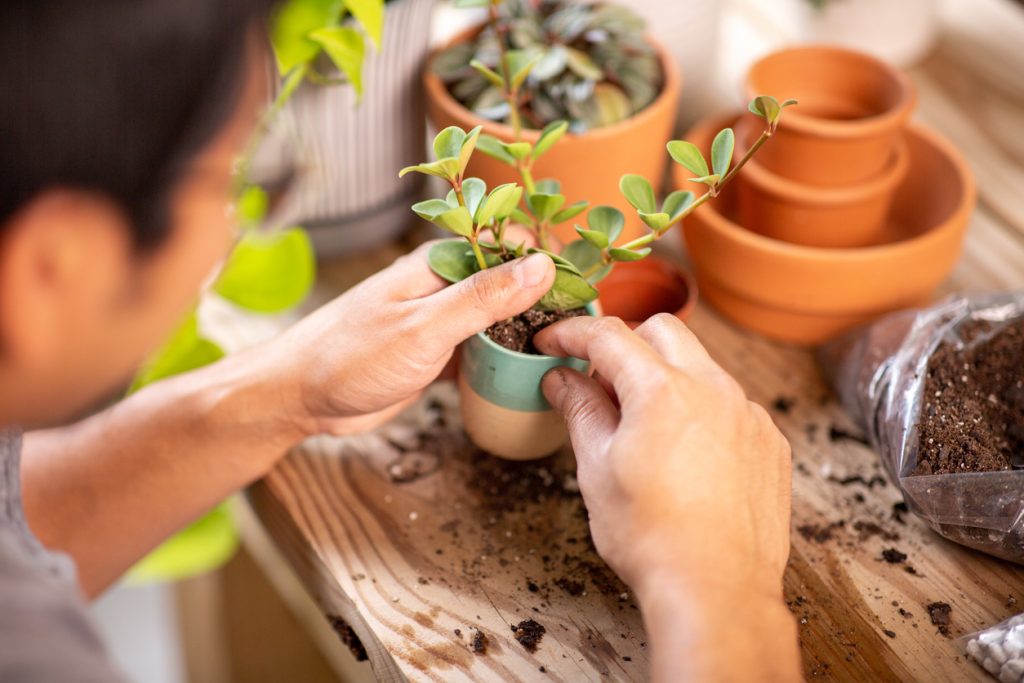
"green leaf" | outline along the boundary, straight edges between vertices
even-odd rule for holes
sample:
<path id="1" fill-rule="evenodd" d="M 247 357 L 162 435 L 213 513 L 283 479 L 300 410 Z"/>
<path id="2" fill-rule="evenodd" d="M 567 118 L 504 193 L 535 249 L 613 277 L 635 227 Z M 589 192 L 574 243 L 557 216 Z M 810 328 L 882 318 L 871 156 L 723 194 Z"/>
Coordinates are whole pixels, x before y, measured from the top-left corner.
<path id="1" fill-rule="evenodd" d="M 504 80 L 501 75 L 496 72 L 478 60 L 476 59 L 471 60 L 469 65 L 480 73 L 493 85 L 500 89 L 504 89 L 505 85 Z"/>
<path id="2" fill-rule="evenodd" d="M 558 194 L 538 193 L 527 196 L 527 203 L 530 209 L 537 218 L 542 221 L 548 221 L 560 210 L 565 201 L 564 195 Z"/>
<path id="3" fill-rule="evenodd" d="M 563 137 L 568 128 L 568 122 L 563 120 L 550 122 L 542 131 L 534 148 L 533 155 L 533 159 L 538 159 L 552 147 L 557 141 Z"/>
<path id="4" fill-rule="evenodd" d="M 127 576 L 128 585 L 147 583 L 166 583 L 178 581 L 215 570 L 227 563 L 235 554 L 239 545 L 239 538 L 227 504 L 223 503 L 165 541 L 130 569 Z"/>
<path id="5" fill-rule="evenodd" d="M 522 160 L 528 157 L 532 150 L 532 145 L 528 142 L 515 142 L 511 143 L 503 144 L 504 151 L 517 160 Z"/>
<path id="6" fill-rule="evenodd" d="M 636 251 L 627 249 L 617 248 L 609 249 L 609 253 L 613 260 L 621 262 L 628 262 L 641 260 L 650 254 L 652 250 L 648 248 L 641 249 Z"/>
<path id="7" fill-rule="evenodd" d="M 215 343 L 200 336 L 195 312 L 192 312 L 178 327 L 167 342 L 147 361 L 130 386 L 129 393 L 133 393 L 145 386 L 165 378 L 186 372 L 213 363 L 225 355 L 224 351 Z"/>
<path id="8" fill-rule="evenodd" d="M 748 105 L 748 110 L 762 118 L 770 125 L 774 127 L 778 120 L 781 108 L 778 102 L 774 97 L 762 95 L 754 98 Z"/>
<path id="9" fill-rule="evenodd" d="M 692 182 L 700 183 L 712 187 L 720 181 L 720 177 L 718 173 L 712 174 L 701 177 L 696 177 L 688 179 Z"/>
<path id="10" fill-rule="evenodd" d="M 625 223 L 624 215 L 617 208 L 609 206 L 597 206 L 592 209 L 588 215 L 588 227 L 592 230 L 601 232 L 608 236 L 609 243 L 613 244 L 621 234 Z"/>
<path id="11" fill-rule="evenodd" d="M 587 230 L 577 225 L 576 228 L 577 233 L 581 236 L 581 238 L 598 249 L 606 249 L 609 245 L 609 240 L 606 234 L 602 232 L 594 230 Z"/>
<path id="12" fill-rule="evenodd" d="M 562 209 L 553 216 L 552 217 L 550 222 L 555 225 L 563 223 L 577 216 L 585 210 L 589 204 L 587 201 L 580 201 Z"/>
<path id="13" fill-rule="evenodd" d="M 384 23 L 384 6 L 385 0 L 344 0 L 345 5 L 349 12 L 355 17 L 379 50 L 382 46 Z"/>
<path id="14" fill-rule="evenodd" d="M 735 144 L 735 138 L 733 130 L 729 127 L 720 131 L 713 140 L 711 148 L 711 154 L 712 166 L 714 173 L 720 176 L 724 176 L 728 171 L 730 167 L 733 155 Z"/>
<path id="15" fill-rule="evenodd" d="M 693 192 L 679 190 L 671 193 L 666 197 L 663 203 L 662 211 L 670 216 L 670 220 L 674 220 L 693 203 L 695 196 Z"/>
<path id="16" fill-rule="evenodd" d="M 444 240 L 433 245 L 428 252 L 428 263 L 432 271 L 443 279 L 451 283 L 457 283 L 473 275 L 478 269 L 474 255 L 466 242 L 462 240 Z"/>
<path id="17" fill-rule="evenodd" d="M 362 70 L 365 54 L 365 43 L 362 35 L 355 28 L 336 26 L 318 29 L 310 33 L 309 37 L 323 48 L 332 62 L 353 86 L 357 96 L 361 96 L 363 91 L 362 80 Z"/>
<path id="18" fill-rule="evenodd" d="M 433 221 L 436 217 L 452 208 L 446 201 L 438 199 L 429 199 L 416 203 L 411 207 L 413 212 L 420 217 L 429 221 Z"/>
<path id="19" fill-rule="evenodd" d="M 438 133 L 433 140 L 433 149 L 436 159 L 444 159 L 459 156 L 463 143 L 467 137 L 465 132 L 461 128 L 454 126 L 449 126 Z"/>
<path id="20" fill-rule="evenodd" d="M 602 261 L 602 250 L 586 240 L 581 239 L 569 243 L 562 251 L 561 256 L 573 263 L 580 272 L 585 272 L 598 264 Z"/>
<path id="21" fill-rule="evenodd" d="M 541 310 L 571 310 L 583 307 L 598 297 L 598 291 L 580 275 L 557 266 L 555 280 L 551 288 L 533 308 Z"/>
<path id="22" fill-rule="evenodd" d="M 343 11 L 344 3 L 340 0 L 288 0 L 276 8 L 272 15 L 270 23 L 270 37 L 280 75 L 284 76 L 297 67 L 313 60 L 321 52 L 321 45 L 308 38 L 312 32 L 336 23 Z"/>
<path id="23" fill-rule="evenodd" d="M 620 190 L 629 203 L 638 211 L 649 212 L 656 211 L 655 193 L 650 183 L 642 176 L 634 174 L 626 174 L 621 177 L 619 184 Z"/>
<path id="24" fill-rule="evenodd" d="M 412 172 L 417 172 L 442 178 L 450 182 L 455 180 L 459 173 L 459 161 L 455 158 L 447 158 L 436 161 L 403 168 L 399 173 L 400 178 Z"/>
<path id="25" fill-rule="evenodd" d="M 267 214 L 269 204 L 268 195 L 264 189 L 255 185 L 248 185 L 241 193 L 236 202 L 236 213 L 240 225 L 244 228 L 252 228 L 262 223 Z"/>
<path id="26" fill-rule="evenodd" d="M 600 81 L 604 79 L 604 72 L 586 53 L 578 49 L 572 48 L 567 48 L 567 64 L 570 70 L 582 79 L 593 81 Z"/>
<path id="27" fill-rule="evenodd" d="M 542 55 L 528 52 L 521 50 L 510 50 L 506 52 L 509 71 L 509 81 L 512 89 L 516 90 L 523 84 L 533 67 L 538 62 Z"/>
<path id="28" fill-rule="evenodd" d="M 485 182 L 478 178 L 473 177 L 463 180 L 462 189 L 463 198 L 471 215 L 475 215 L 487 191 Z"/>
<path id="29" fill-rule="evenodd" d="M 676 140 L 667 143 L 667 149 L 672 159 L 697 176 L 705 176 L 709 174 L 708 166 L 703 156 L 697 146 L 687 141 L 681 140 Z"/>
<path id="30" fill-rule="evenodd" d="M 218 295 L 246 309 L 263 313 L 275 313 L 289 309 L 301 303 L 312 289 L 316 271 L 315 253 L 307 233 L 299 227 L 286 230 L 267 232 L 250 231 L 245 234 L 232 251 L 213 288 Z"/>
<path id="31" fill-rule="evenodd" d="M 513 183 L 507 183 L 495 188 L 475 213 L 475 221 L 477 225 L 486 225 L 494 218 L 500 220 L 508 217 L 517 206 L 522 196 L 522 188 Z"/>
<path id="32" fill-rule="evenodd" d="M 526 226 L 532 223 L 531 217 L 527 213 L 517 206 L 512 211 L 510 215 L 511 219 L 517 224 Z"/>
<path id="33" fill-rule="evenodd" d="M 473 219 L 468 209 L 464 206 L 460 206 L 437 215 L 433 222 L 443 228 L 457 235 L 464 237 L 470 237 L 473 233 Z"/>
<path id="34" fill-rule="evenodd" d="M 545 178 L 535 182 L 535 192 L 547 194 L 557 194 L 561 193 L 561 184 L 558 180 L 550 178 Z"/>
<path id="35" fill-rule="evenodd" d="M 505 144 L 493 136 L 485 134 L 480 136 L 476 146 L 480 151 L 489 156 L 510 165 L 515 165 L 516 160 L 505 148 Z"/>
<path id="36" fill-rule="evenodd" d="M 578 270 L 572 262 L 560 255 L 542 248 L 536 247 L 532 247 L 528 249 L 528 253 L 532 254 L 537 253 L 541 253 L 551 258 L 557 268 L 565 268 L 572 272 L 579 274 Z"/>
<path id="37" fill-rule="evenodd" d="M 667 227 L 670 221 L 670 216 L 666 213 L 649 213 L 640 211 L 638 214 L 642 221 L 653 230 L 657 232 L 661 232 Z"/>
<path id="38" fill-rule="evenodd" d="M 473 153 L 476 148 L 482 128 L 482 126 L 477 126 L 467 133 L 461 145 L 458 155 L 458 159 L 459 175 L 464 174 Z"/>
<path id="39" fill-rule="evenodd" d="M 487 7 L 491 4 L 491 0 L 454 0 L 454 7 L 459 8 L 472 8 Z"/>

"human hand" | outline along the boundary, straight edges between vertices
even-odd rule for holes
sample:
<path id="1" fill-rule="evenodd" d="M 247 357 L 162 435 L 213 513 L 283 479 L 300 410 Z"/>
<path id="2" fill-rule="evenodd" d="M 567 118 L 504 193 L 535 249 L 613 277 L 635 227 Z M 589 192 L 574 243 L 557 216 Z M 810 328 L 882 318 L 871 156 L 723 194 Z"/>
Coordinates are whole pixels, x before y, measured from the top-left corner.
<path id="1" fill-rule="evenodd" d="M 554 265 L 548 257 L 538 254 L 479 273 L 457 284 L 448 285 L 430 271 L 427 261 L 428 244 L 423 246 L 311 314 L 272 342 L 273 373 L 288 390 L 288 403 L 298 409 L 305 433 L 349 434 L 370 429 L 384 422 L 415 400 L 423 389 L 438 377 L 461 342 L 495 323 L 530 308 L 549 289 L 554 278 Z"/>
<path id="2" fill-rule="evenodd" d="M 789 552 L 791 448 L 761 407 L 749 401 L 736 381 L 715 363 L 690 331 L 674 316 L 659 314 L 632 332 L 619 319 L 579 317 L 558 323 L 536 335 L 535 344 L 543 353 L 589 359 L 596 373 L 593 378 L 567 368 L 553 370 L 544 377 L 543 390 L 550 403 L 566 419 L 578 464 L 578 482 L 590 516 L 590 527 L 597 551 L 637 593 L 654 647 L 654 680 L 794 680 L 799 678 L 795 625 L 782 600 L 782 578 Z"/>

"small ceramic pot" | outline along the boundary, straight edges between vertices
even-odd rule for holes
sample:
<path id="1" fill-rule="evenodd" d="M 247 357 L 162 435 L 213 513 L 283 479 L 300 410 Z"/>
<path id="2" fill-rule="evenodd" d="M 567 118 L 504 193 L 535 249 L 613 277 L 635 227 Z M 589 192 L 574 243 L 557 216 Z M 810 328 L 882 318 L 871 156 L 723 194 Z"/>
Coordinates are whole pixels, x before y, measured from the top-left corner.
<path id="1" fill-rule="evenodd" d="M 834 249 L 794 245 L 753 233 L 736 222 L 736 194 L 726 190 L 718 199 L 700 207 L 685 222 L 684 231 L 687 248 L 695 266 L 702 297 L 734 322 L 772 338 L 804 344 L 816 344 L 894 310 L 926 304 L 940 283 L 950 274 L 959 257 L 968 222 L 976 201 L 975 183 L 967 163 L 951 143 L 927 128 L 913 124 L 904 134 L 909 154 L 909 171 L 897 191 L 886 229 L 889 235 L 885 245 L 860 248 Z M 690 131 L 687 137 L 707 153 L 715 133 L 733 121 L 732 117 L 707 120 Z M 681 173 L 675 176 L 676 185 L 691 185 Z"/>
<path id="2" fill-rule="evenodd" d="M 903 140 L 898 140 L 887 164 L 876 177 L 864 182 L 840 187 L 820 187 L 791 180 L 768 171 L 754 158 L 746 164 L 737 179 L 740 224 L 748 229 L 771 238 L 800 245 L 837 248 L 860 247 L 882 244 L 891 239 L 891 233 L 886 230 L 886 223 L 895 190 L 906 174 L 909 164 L 908 148 Z M 754 117 L 750 115 L 737 127 L 739 139 L 748 142 L 746 124 Z M 761 149 L 774 145 L 776 140 L 769 140 Z"/>
<path id="3" fill-rule="evenodd" d="M 656 255 L 652 255 L 640 261 L 617 263 L 611 274 L 597 285 L 604 315 L 620 318 L 632 327 L 659 313 L 671 313 L 685 321 L 695 307 L 697 300 L 697 286 L 695 280 L 684 270 L 671 262 Z"/>
<path id="4" fill-rule="evenodd" d="M 561 358 L 515 352 L 500 346 L 483 333 L 478 333 L 462 345 L 458 383 L 462 416 L 465 429 L 472 441 L 481 449 L 496 456 L 512 460 L 530 460 L 550 455 L 566 443 L 568 436 L 563 420 L 553 410 L 541 391 L 541 380 L 548 371 L 557 367 L 567 367 L 586 372 L 589 364 L 577 358 Z M 592 303 L 586 307 L 590 315 L 598 315 Z"/>
<path id="5" fill-rule="evenodd" d="M 662 45 L 649 38 L 649 42 L 658 50 L 664 76 L 662 91 L 651 104 L 626 121 L 588 131 L 579 135 L 567 134 L 535 164 L 534 178 L 556 178 L 561 182 L 567 205 L 581 200 L 612 205 L 622 210 L 626 218 L 623 240 L 639 237 L 648 231 L 618 189 L 621 175 L 632 173 L 644 176 L 656 187 L 661 187 L 668 159 L 664 146 L 672 137 L 681 89 L 681 75 L 675 60 Z M 509 142 L 514 138 L 513 128 L 480 118 L 452 97 L 445 85 L 433 72 L 428 63 L 424 76 L 429 119 L 438 130 L 453 125 L 468 130 L 481 124 L 484 132 Z M 482 178 L 489 187 L 520 180 L 514 170 L 504 163 L 481 153 L 473 155 L 467 174 Z M 578 238 L 571 221 L 554 229 L 555 235 L 565 243 Z M 479 26 L 457 36 L 444 47 L 470 40 L 480 31 Z M 523 139 L 534 143 L 540 135 L 538 130 L 523 130 Z"/>
<path id="6" fill-rule="evenodd" d="M 806 46 L 786 49 L 770 54 L 754 64 L 749 71 L 746 84 L 748 96 L 770 95 L 780 99 L 796 99 L 800 104 L 786 109 L 773 139 L 758 152 L 758 161 L 766 169 L 785 178 L 812 185 L 833 187 L 863 183 L 879 176 L 892 159 L 894 150 L 916 102 L 915 88 L 909 78 L 898 70 L 871 56 L 843 48 L 820 46 Z"/>

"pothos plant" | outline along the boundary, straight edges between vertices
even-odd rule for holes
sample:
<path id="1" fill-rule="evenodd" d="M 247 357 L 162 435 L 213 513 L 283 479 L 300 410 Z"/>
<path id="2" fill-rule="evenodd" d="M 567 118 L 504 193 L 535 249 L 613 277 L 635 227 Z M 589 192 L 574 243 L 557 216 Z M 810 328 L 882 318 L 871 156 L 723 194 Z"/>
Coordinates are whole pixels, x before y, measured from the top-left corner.
<path id="1" fill-rule="evenodd" d="M 275 7 L 268 29 L 280 81 L 276 96 L 263 115 L 259 127 L 235 165 L 233 208 L 240 236 L 209 292 L 251 313 L 280 314 L 298 306 L 307 297 L 315 278 L 315 255 L 307 233 L 299 226 L 286 227 L 268 225 L 269 193 L 249 180 L 249 166 L 271 123 L 304 82 L 322 86 L 348 82 L 360 96 L 363 90 L 362 72 L 367 39 L 379 48 L 382 38 L 385 0 L 288 0 Z M 133 580 L 174 579 L 215 568 L 231 557 L 238 543 L 227 509 L 222 505 L 159 547 L 132 570 Z M 156 381 L 213 363 L 226 355 L 222 347 L 204 334 L 194 309 L 160 350 L 150 358 L 131 384 L 130 393 Z"/>
<path id="2" fill-rule="evenodd" d="M 590 205 L 585 200 L 568 206 L 556 179 L 534 180 L 533 165 L 567 133 L 569 123 L 558 120 L 547 125 L 534 143 L 522 139 L 522 117 L 517 114 L 522 101 L 522 87 L 539 58 L 525 51 L 507 49 L 501 41 L 497 70 L 474 60 L 473 67 L 494 84 L 509 107 L 514 137 L 510 143 L 481 133 L 481 126 L 468 132 L 453 126 L 441 131 L 433 141 L 434 160 L 400 170 L 399 177 L 414 172 L 439 177 L 451 187 L 446 197 L 420 201 L 411 207 L 416 214 L 462 239 L 441 241 L 430 250 L 429 259 L 433 271 L 450 282 L 457 282 L 483 269 L 533 253 L 546 253 L 555 263 L 556 277 L 550 290 L 534 307 L 540 310 L 570 310 L 583 307 L 599 296 L 595 285 L 609 274 L 616 263 L 640 260 L 652 252 L 650 246 L 705 202 L 713 200 L 776 130 L 783 109 L 796 103 L 793 99 L 780 102 L 769 96 L 757 96 L 747 108 L 765 122 L 763 132 L 742 157 L 734 163 L 735 135 L 731 128 L 722 129 L 713 139 L 709 161 L 695 145 L 682 139 L 668 142 L 669 157 L 695 175 L 691 180 L 706 189 L 699 195 L 685 189 L 672 192 L 658 205 L 653 187 L 644 177 L 628 173 L 620 179 L 620 191 L 650 231 L 625 243 L 618 244 L 626 220 L 616 207 L 598 205 L 589 211 L 586 226 L 575 225 L 579 238 L 557 252 L 550 235 L 551 227 L 578 217 Z M 507 183 L 489 190 L 481 179 L 465 176 L 468 163 L 476 149 L 515 168 L 521 183 Z M 537 246 L 506 241 L 507 227 L 514 223 L 528 229 Z M 501 0 L 459 0 L 462 5 L 488 5 L 494 22 Z"/>

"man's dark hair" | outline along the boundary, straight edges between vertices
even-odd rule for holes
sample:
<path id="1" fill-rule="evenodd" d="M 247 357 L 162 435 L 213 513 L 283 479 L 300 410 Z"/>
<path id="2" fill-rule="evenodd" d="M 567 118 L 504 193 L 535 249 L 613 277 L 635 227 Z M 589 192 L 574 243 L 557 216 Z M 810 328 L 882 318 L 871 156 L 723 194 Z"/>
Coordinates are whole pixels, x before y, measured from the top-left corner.
<path id="1" fill-rule="evenodd" d="M 117 203 L 127 213 L 138 247 L 157 245 L 168 229 L 169 196 L 189 161 L 220 132 L 236 109 L 246 76 L 248 46 L 255 23 L 262 26 L 273 2 L 269 0 L 0 0 L 0 226 L 38 193 L 54 186 L 96 191 Z"/>

